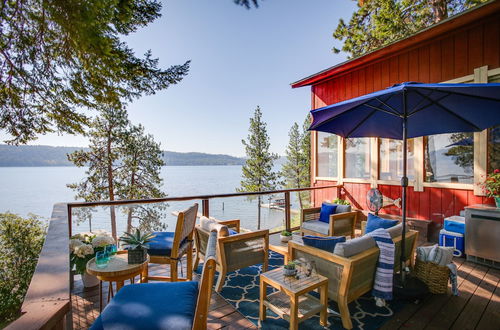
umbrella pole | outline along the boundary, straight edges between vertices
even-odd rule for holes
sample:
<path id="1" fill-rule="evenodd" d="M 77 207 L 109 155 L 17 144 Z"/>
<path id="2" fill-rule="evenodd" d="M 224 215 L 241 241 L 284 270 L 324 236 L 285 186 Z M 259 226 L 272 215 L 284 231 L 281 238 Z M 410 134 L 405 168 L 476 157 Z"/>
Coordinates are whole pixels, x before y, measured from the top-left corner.
<path id="1" fill-rule="evenodd" d="M 402 229 L 401 252 L 400 265 L 401 283 L 404 287 L 405 279 L 405 266 L 406 262 L 405 249 L 406 223 L 406 218 L 407 204 L 406 202 L 408 181 L 407 172 L 407 109 L 406 90 L 403 89 L 403 121 L 402 125 L 403 131 L 403 177 L 401 178 L 402 194 Z"/>

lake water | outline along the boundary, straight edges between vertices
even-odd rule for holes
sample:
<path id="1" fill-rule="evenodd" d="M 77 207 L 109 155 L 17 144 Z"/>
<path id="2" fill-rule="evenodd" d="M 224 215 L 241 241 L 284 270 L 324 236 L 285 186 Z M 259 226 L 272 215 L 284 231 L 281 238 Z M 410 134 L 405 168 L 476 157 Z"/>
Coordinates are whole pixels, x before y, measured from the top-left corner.
<path id="1" fill-rule="evenodd" d="M 74 192 L 65 184 L 79 182 L 84 176 L 85 169 L 73 167 L 0 167 L 0 212 L 9 211 L 23 216 L 32 213 L 48 219 L 51 215 L 53 204 L 60 202 L 67 202 L 74 201 Z M 241 166 L 167 166 L 162 168 L 161 176 L 164 180 L 163 190 L 171 197 L 211 194 L 234 193 L 241 180 Z M 240 219 L 243 227 L 250 229 L 257 229 L 257 199 L 249 200 L 245 197 L 218 198 L 210 201 L 210 215 L 218 219 L 226 220 L 231 219 Z M 103 207 L 94 208 L 97 212 L 93 213 L 91 222 L 73 223 L 74 232 L 87 231 L 91 225 L 93 229 L 104 229 L 109 230 L 109 210 Z M 282 225 L 284 220 L 284 213 L 279 210 L 261 208 L 262 221 L 261 228 L 272 228 Z M 201 213 L 201 200 L 169 203 L 162 221 L 168 225 L 169 230 L 174 230 L 176 218 L 171 213 L 175 211 L 181 211 L 195 202 L 199 203 Z M 117 224 L 119 233 L 126 229 L 125 208 L 121 207 L 117 212 Z M 292 194 L 292 208 L 295 204 L 295 194 Z M 263 203 L 269 202 L 264 198 Z"/>

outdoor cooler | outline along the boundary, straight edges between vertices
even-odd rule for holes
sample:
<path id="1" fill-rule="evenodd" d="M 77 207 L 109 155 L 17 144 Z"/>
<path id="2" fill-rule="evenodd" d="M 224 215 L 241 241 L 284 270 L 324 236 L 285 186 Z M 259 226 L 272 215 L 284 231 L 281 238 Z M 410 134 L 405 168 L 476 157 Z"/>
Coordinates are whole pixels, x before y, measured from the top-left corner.
<path id="1" fill-rule="evenodd" d="M 500 268 L 500 209 L 490 205 L 474 205 L 465 208 L 465 225 L 466 229 L 465 244 L 465 250 L 468 260 L 496 268 Z"/>

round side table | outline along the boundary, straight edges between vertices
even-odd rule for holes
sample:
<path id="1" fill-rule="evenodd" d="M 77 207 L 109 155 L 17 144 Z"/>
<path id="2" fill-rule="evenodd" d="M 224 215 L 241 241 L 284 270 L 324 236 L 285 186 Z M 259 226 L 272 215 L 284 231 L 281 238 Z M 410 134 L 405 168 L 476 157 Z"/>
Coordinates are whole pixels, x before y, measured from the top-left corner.
<path id="1" fill-rule="evenodd" d="M 86 268 L 88 273 L 97 277 L 100 281 L 99 285 L 100 297 L 100 312 L 102 309 L 102 281 L 106 281 L 109 282 L 108 302 L 114 295 L 112 282 L 116 282 L 116 290 L 119 291 L 124 284 L 124 280 L 130 280 L 132 284 L 136 276 L 140 275 L 140 282 L 142 283 L 147 282 L 149 257 L 148 255 L 146 261 L 140 264 L 128 264 L 128 256 L 127 251 L 118 251 L 114 258 L 111 259 L 105 268 L 98 268 L 95 262 L 95 257 L 88 261 Z"/>

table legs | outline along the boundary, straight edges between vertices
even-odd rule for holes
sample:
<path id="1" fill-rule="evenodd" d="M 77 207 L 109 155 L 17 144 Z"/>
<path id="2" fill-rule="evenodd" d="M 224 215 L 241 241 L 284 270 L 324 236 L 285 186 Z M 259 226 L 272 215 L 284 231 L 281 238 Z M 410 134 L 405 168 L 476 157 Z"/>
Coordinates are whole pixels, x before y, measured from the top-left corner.
<path id="1" fill-rule="evenodd" d="M 260 321 L 262 321 L 266 320 L 266 306 L 264 305 L 264 301 L 265 301 L 267 297 L 266 290 L 266 283 L 264 282 L 262 277 L 260 277 L 260 298 L 259 313 L 259 317 Z"/>
<path id="2" fill-rule="evenodd" d="M 294 296 L 290 296 L 290 330 L 297 330 L 298 328 L 298 296 L 296 295 L 292 295 Z"/>
<path id="3" fill-rule="evenodd" d="M 320 286 L 320 301 L 323 306 L 323 307 L 320 313 L 320 323 L 321 325 L 326 327 L 328 324 L 327 318 L 328 316 L 327 310 L 328 302 L 328 284 L 327 284 Z"/>

